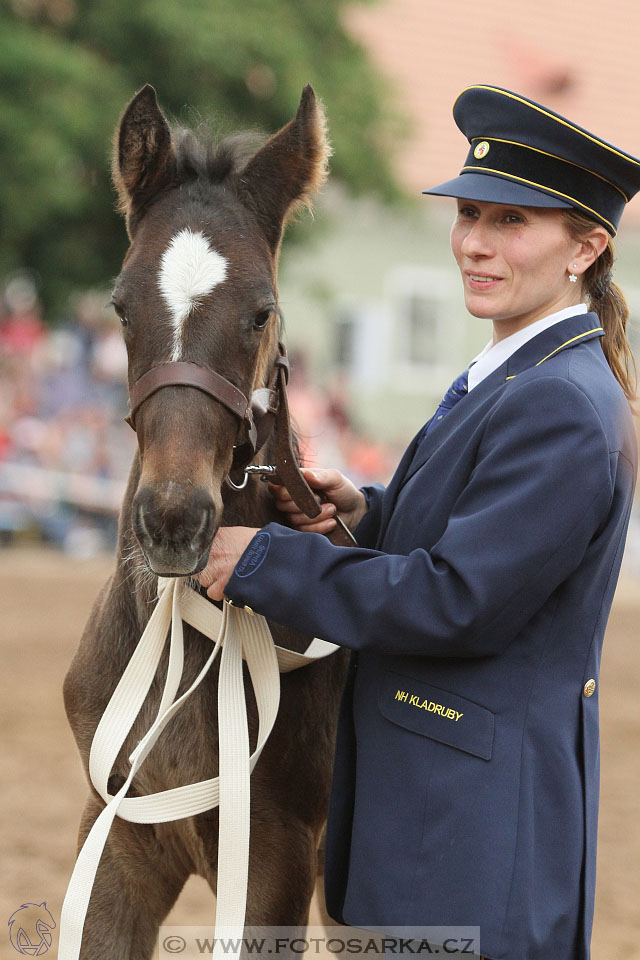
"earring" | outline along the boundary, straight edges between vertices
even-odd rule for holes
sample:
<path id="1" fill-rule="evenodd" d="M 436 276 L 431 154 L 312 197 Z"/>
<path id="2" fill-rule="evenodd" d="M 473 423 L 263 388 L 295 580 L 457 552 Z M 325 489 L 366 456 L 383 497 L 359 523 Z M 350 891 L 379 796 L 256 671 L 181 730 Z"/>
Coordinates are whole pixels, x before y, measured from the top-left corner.
<path id="1" fill-rule="evenodd" d="M 570 273 L 569 276 L 569 281 L 573 283 L 576 283 L 578 278 L 576 274 L 574 273 Z M 573 270 L 577 269 L 577 265 L 573 263 Z"/>

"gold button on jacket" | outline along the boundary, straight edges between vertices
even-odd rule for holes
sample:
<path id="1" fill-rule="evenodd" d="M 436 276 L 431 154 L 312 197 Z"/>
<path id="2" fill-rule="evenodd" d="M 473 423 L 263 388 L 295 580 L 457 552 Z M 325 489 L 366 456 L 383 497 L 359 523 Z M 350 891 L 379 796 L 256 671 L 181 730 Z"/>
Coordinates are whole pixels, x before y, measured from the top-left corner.
<path id="1" fill-rule="evenodd" d="M 595 691 L 596 687 L 596 683 L 595 679 L 591 678 L 586 682 L 584 686 L 583 691 L 585 697 L 590 697 Z"/>

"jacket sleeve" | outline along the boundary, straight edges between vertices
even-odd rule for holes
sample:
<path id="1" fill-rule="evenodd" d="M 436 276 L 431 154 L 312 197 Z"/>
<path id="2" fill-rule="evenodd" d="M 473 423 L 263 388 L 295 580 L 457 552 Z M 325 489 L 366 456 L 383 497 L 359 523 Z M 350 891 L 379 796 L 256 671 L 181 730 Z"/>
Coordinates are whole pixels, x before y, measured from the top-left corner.
<path id="1" fill-rule="evenodd" d="M 361 520 L 354 531 L 354 536 L 359 546 L 370 547 L 376 543 L 381 521 L 382 505 L 385 489 L 381 484 L 370 485 L 361 488 L 367 502 L 367 512 Z"/>
<path id="2" fill-rule="evenodd" d="M 561 378 L 548 377 L 527 381 L 506 393 L 487 421 L 474 467 L 437 542 L 401 556 L 368 549 L 335 547 L 319 534 L 301 533 L 269 523 L 244 552 L 249 555 L 261 537 L 258 562 L 239 562 L 225 590 L 227 597 L 279 622 L 355 650 L 373 649 L 398 654 L 441 656 L 482 656 L 500 653 L 555 590 L 581 562 L 588 545 L 606 519 L 613 492 L 606 433 L 593 404 L 576 385 Z M 418 530 L 421 514 L 419 501 L 414 508 Z M 429 530 L 420 531 L 425 543 L 430 543 Z"/>

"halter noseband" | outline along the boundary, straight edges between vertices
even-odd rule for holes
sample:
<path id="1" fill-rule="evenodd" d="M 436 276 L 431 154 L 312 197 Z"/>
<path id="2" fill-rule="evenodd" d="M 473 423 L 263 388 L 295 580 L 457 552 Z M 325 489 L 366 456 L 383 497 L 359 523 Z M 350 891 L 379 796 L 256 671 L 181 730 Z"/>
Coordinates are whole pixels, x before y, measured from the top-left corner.
<path id="1" fill-rule="evenodd" d="M 141 376 L 130 388 L 130 411 L 125 421 L 136 431 L 135 417 L 142 404 L 159 389 L 171 386 L 187 386 L 199 389 L 219 402 L 242 422 L 244 430 L 240 443 L 235 447 L 237 454 L 242 451 L 244 462 L 248 464 L 269 435 L 278 406 L 277 381 L 281 370 L 286 384 L 288 379 L 289 363 L 284 345 L 279 342 L 279 355 L 273 365 L 269 386 L 254 391 L 250 403 L 244 393 L 223 376 L 212 370 L 195 363 L 183 361 L 170 361 L 157 365 Z M 234 467 L 239 465 L 240 457 L 234 454 Z"/>

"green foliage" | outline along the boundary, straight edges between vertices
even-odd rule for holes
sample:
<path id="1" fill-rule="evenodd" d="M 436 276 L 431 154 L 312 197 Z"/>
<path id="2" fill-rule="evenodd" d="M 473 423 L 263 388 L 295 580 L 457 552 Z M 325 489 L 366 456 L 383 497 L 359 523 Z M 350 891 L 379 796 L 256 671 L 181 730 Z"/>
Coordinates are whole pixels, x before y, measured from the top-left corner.
<path id="1" fill-rule="evenodd" d="M 30 267 L 39 277 L 41 292 L 47 305 L 60 308 L 73 288 L 108 283 L 119 267 L 126 245 L 124 227 L 115 213 L 109 170 L 112 133 L 123 107 L 145 81 L 156 86 L 161 104 L 172 118 L 191 123 L 210 117 L 219 133 L 248 128 L 270 133 L 291 119 L 305 83 L 310 82 L 326 104 L 333 146 L 332 173 L 356 191 L 373 191 L 388 199 L 397 195 L 388 161 L 389 147 L 400 127 L 386 102 L 382 85 L 361 48 L 340 25 L 344 0 L 122 0 L 0 0 L 0 278 L 17 267 Z"/>

